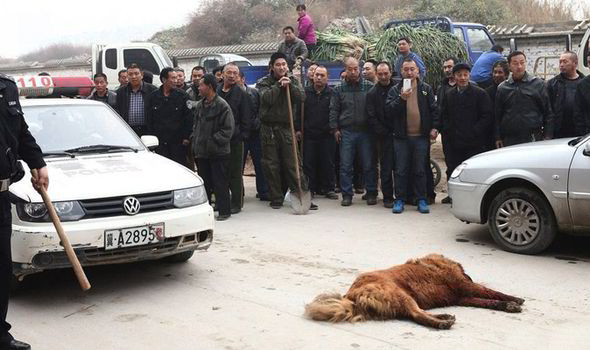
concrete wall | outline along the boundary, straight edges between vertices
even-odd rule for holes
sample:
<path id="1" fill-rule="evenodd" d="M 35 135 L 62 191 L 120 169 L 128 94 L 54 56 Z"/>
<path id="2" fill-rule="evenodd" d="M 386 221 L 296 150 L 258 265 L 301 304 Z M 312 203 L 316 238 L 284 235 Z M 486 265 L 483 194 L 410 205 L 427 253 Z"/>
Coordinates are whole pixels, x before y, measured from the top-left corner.
<path id="1" fill-rule="evenodd" d="M 527 72 L 534 72 L 540 77 L 548 79 L 559 73 L 559 55 L 565 51 L 566 47 L 566 36 L 528 36 L 530 37 L 516 38 L 517 49 L 524 52 L 527 56 Z M 572 50 L 578 52 L 578 46 L 584 35 L 572 35 Z M 509 39 L 505 38 L 495 38 L 495 40 L 506 48 L 510 48 Z"/>

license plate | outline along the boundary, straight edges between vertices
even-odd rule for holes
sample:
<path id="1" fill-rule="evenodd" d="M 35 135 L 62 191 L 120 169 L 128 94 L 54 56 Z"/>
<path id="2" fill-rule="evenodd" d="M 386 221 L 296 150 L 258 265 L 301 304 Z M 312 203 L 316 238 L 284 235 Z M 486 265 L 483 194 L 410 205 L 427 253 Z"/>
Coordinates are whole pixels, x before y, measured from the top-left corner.
<path id="1" fill-rule="evenodd" d="M 156 243 L 164 239 L 164 224 L 162 223 L 152 225 L 112 230 L 105 231 L 105 242 L 104 246 L 105 250 L 109 250 L 144 245 L 152 243 Z"/>

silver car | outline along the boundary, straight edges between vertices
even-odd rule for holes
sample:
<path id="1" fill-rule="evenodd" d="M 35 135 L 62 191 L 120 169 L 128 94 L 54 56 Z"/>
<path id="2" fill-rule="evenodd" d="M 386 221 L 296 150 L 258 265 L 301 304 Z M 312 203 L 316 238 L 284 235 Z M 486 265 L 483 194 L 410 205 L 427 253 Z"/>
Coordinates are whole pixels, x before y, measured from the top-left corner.
<path id="1" fill-rule="evenodd" d="M 525 254 L 536 254 L 546 249 L 552 242 L 559 231 L 579 235 L 590 235 L 590 134 L 574 139 L 561 139 L 517 145 L 488 152 L 472 157 L 455 169 L 449 182 L 449 194 L 452 199 L 452 213 L 459 219 L 468 223 L 488 224 L 491 235 L 496 243 L 508 251 Z"/>

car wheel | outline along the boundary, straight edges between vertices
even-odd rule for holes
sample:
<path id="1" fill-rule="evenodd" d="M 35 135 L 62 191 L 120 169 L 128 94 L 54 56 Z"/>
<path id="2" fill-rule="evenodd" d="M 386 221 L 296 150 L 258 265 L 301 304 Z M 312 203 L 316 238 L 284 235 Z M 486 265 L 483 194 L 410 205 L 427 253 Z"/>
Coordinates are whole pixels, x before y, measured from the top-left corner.
<path id="1" fill-rule="evenodd" d="M 191 251 L 187 251 L 170 256 L 164 259 L 168 262 L 177 263 L 187 262 L 185 261 L 187 261 L 193 256 L 194 252 L 192 249 Z"/>
<path id="2" fill-rule="evenodd" d="M 509 188 L 498 193 L 491 203 L 488 214 L 488 224 L 491 235 L 495 242 L 505 250 L 516 253 L 525 254 L 537 254 L 546 249 L 554 240 L 557 228 L 552 208 L 543 196 L 536 192 L 526 188 Z"/>

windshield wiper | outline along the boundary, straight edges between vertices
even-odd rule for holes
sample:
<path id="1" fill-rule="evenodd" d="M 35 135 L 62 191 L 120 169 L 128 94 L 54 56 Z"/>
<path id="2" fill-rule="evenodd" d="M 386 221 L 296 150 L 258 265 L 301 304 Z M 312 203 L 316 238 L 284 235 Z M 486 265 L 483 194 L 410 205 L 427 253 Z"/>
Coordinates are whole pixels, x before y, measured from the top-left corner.
<path id="1" fill-rule="evenodd" d="M 138 152 L 138 149 L 129 146 L 111 145 L 102 145 L 98 144 L 100 145 L 95 145 L 83 146 L 66 150 L 63 152 L 78 153 L 101 153 L 105 152 L 125 150 L 129 151 Z"/>
<path id="2" fill-rule="evenodd" d="M 75 158 L 75 156 L 73 153 L 66 151 L 57 151 L 55 152 L 44 152 L 43 155 L 44 157 L 57 156 L 66 156 L 71 158 Z"/>

